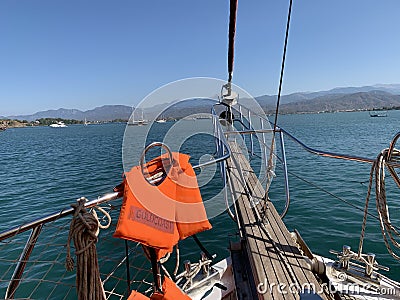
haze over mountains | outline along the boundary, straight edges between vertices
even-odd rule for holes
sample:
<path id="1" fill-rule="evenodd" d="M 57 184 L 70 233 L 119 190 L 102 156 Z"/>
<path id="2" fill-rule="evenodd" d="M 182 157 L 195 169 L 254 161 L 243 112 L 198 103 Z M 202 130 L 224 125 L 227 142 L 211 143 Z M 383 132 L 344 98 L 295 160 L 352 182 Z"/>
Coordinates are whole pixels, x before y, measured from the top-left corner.
<path id="1" fill-rule="evenodd" d="M 400 84 L 387 84 L 385 85 L 380 85 L 357 87 L 352 87 L 336 88 L 328 91 L 297 93 L 281 96 L 280 113 L 295 113 L 343 111 L 364 110 L 369 110 L 389 108 L 400 107 Z M 266 95 L 264 96 L 256 97 L 262 108 L 268 112 L 274 112 L 277 99 L 277 96 L 270 96 Z"/>
<path id="2" fill-rule="evenodd" d="M 287 95 L 281 97 L 280 113 L 284 114 L 293 113 L 310 113 L 340 111 L 369 110 L 400 108 L 400 84 L 384 84 L 371 86 L 336 88 L 328 91 L 295 93 Z M 117 119 L 128 120 L 132 112 L 132 107 L 123 105 L 107 105 L 90 110 L 84 111 L 76 109 L 62 109 L 42 111 L 31 115 L 26 115 L 6 116 L 10 119 L 14 119 L 32 121 L 42 118 L 57 118 L 94 121 L 109 121 Z M 172 109 L 167 110 L 164 116 L 178 118 L 183 115 L 183 110 L 190 109 L 190 113 L 196 113 L 209 112 L 209 103 L 199 100 L 195 105 L 188 103 L 183 103 Z M 262 108 L 268 113 L 274 113 L 277 96 L 264 95 L 256 98 Z M 150 108 L 143 111 L 147 116 L 152 114 L 152 109 Z"/>
<path id="3" fill-rule="evenodd" d="M 68 109 L 62 108 L 55 110 L 40 111 L 31 115 L 22 115 L 8 116 L 9 119 L 14 119 L 32 121 L 43 118 L 56 118 L 69 119 L 80 120 L 82 121 L 86 119 L 88 121 L 109 121 L 119 119 L 128 120 L 132 112 L 132 107 L 127 106 L 123 105 L 107 105 L 99 107 L 87 111 L 83 111 L 76 109 Z"/>

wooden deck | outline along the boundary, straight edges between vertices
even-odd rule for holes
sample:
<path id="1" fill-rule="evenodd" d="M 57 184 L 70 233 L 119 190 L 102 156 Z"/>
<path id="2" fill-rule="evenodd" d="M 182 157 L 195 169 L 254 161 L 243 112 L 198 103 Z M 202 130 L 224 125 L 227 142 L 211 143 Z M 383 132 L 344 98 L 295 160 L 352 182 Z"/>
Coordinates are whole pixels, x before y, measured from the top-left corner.
<path id="1" fill-rule="evenodd" d="M 235 140 L 228 141 L 232 153 L 231 157 L 227 162 L 229 181 L 233 198 L 236 202 L 236 208 L 238 212 L 240 233 L 249 260 L 254 282 L 253 287 L 266 291 L 258 294 L 258 299 L 328 299 L 323 290 L 297 246 L 290 233 L 286 227 L 272 203 L 263 201 L 265 191 Z M 259 201 L 265 205 L 260 204 L 255 207 L 250 206 L 251 200 Z M 313 290 L 309 295 L 306 290 L 303 298 L 302 289 Z M 243 184 L 247 185 L 247 189 L 243 188 Z M 250 192 L 250 196 L 246 191 Z"/>

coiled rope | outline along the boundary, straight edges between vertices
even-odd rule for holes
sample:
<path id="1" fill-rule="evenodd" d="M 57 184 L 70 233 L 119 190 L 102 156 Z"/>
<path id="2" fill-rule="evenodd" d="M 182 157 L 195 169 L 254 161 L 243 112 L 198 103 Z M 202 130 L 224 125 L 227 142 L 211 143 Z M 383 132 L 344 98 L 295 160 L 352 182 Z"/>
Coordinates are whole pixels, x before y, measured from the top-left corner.
<path id="1" fill-rule="evenodd" d="M 76 283 L 78 298 L 80 300 L 95 300 L 106 299 L 105 293 L 101 282 L 96 249 L 97 236 L 99 232 L 99 228 L 108 228 L 111 222 L 111 219 L 109 215 L 104 209 L 98 208 L 108 219 L 109 222 L 107 226 L 101 225 L 94 210 L 91 214 L 85 207 L 86 198 L 80 198 L 76 204 L 71 205 L 74 209 L 74 214 L 70 226 L 67 244 L 67 253 L 65 266 L 68 271 L 72 271 L 74 268 L 74 261 L 71 256 L 70 245 L 72 239 L 74 241 L 75 253 L 77 262 Z"/>
<path id="2" fill-rule="evenodd" d="M 375 178 L 375 184 L 376 204 L 379 220 L 381 232 L 387 249 L 388 251 L 395 259 L 400 260 L 400 256 L 394 252 L 391 245 L 392 245 L 396 248 L 400 249 L 400 243 L 395 239 L 400 237 L 400 231 L 393 226 L 390 220 L 389 207 L 387 201 L 385 183 L 385 165 L 398 187 L 400 187 L 400 180 L 396 172 L 392 166 L 388 165 L 388 161 L 399 159 L 400 157 L 400 151 L 395 149 L 389 153 L 389 149 L 385 149 L 378 155 L 374 164 L 372 165 L 370 174 L 368 190 L 366 200 L 362 227 L 358 252 L 358 256 L 361 257 L 364 237 L 368 212 L 368 206 L 372 189 L 374 176 Z"/>

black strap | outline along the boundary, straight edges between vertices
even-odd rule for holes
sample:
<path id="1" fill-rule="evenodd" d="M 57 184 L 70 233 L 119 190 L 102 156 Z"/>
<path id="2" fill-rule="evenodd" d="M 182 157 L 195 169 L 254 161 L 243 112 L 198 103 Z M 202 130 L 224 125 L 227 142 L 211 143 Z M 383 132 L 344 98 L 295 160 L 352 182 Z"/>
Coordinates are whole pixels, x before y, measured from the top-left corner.
<path id="1" fill-rule="evenodd" d="M 196 235 L 192 235 L 192 236 L 196 243 L 199 247 L 204 253 L 209 260 L 213 260 L 213 257 L 206 248 L 205 248 Z"/>
<path id="2" fill-rule="evenodd" d="M 127 295 L 130 295 L 131 291 L 130 282 L 130 271 L 129 258 L 129 254 L 128 241 L 127 240 L 123 240 L 125 241 L 125 246 L 126 262 L 127 280 Z"/>
<path id="3" fill-rule="evenodd" d="M 156 252 L 154 248 L 150 247 L 148 247 L 148 251 L 149 251 L 152 268 L 153 278 L 154 283 L 155 287 L 155 292 L 161 292 L 162 294 L 162 289 L 161 287 L 159 277 L 160 279 L 159 267 L 158 265 Z"/>

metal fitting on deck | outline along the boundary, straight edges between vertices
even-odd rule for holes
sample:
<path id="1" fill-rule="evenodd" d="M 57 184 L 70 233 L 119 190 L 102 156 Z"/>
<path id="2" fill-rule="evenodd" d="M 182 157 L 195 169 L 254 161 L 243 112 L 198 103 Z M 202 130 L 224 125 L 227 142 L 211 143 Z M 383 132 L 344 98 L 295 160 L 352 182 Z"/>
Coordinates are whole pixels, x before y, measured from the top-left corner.
<path id="1" fill-rule="evenodd" d="M 344 245 L 342 249 L 341 266 L 342 268 L 347 270 L 349 267 L 349 263 L 351 251 L 351 247 L 347 245 Z"/>
<path id="2" fill-rule="evenodd" d="M 371 253 L 368 253 L 366 257 L 365 275 L 369 277 L 371 277 L 374 269 L 375 262 L 375 254 Z"/>

